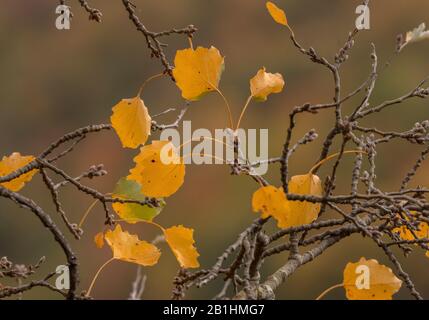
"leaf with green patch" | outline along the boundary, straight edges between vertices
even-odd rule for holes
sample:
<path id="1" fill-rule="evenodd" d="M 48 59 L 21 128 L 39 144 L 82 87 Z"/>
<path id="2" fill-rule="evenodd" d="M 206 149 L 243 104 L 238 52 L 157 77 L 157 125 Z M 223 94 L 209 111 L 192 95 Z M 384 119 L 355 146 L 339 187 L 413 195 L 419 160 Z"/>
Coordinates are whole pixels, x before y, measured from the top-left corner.
<path id="1" fill-rule="evenodd" d="M 134 224 L 142 220 L 152 221 L 162 210 L 166 204 L 163 199 L 158 199 L 160 202 L 160 207 L 151 207 L 148 205 L 143 205 L 132 203 L 123 203 L 115 202 L 112 206 L 116 213 L 123 219 L 129 223 Z M 116 186 L 112 196 L 114 198 L 124 199 L 129 200 L 144 201 L 147 197 L 141 192 L 141 188 L 140 184 L 133 180 L 128 180 L 124 177 L 119 180 Z"/>

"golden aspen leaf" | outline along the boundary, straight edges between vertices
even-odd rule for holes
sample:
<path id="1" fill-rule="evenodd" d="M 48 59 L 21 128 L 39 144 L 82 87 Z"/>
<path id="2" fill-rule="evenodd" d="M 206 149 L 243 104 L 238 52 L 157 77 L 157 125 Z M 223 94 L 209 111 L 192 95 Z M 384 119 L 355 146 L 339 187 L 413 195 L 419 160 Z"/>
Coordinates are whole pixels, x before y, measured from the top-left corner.
<path id="1" fill-rule="evenodd" d="M 282 25 L 287 26 L 288 24 L 287 18 L 285 12 L 281 9 L 276 6 L 273 2 L 269 1 L 266 4 L 267 9 L 274 21 Z"/>
<path id="2" fill-rule="evenodd" d="M 426 257 L 428 257 L 429 259 L 429 251 L 426 252 Z"/>
<path id="3" fill-rule="evenodd" d="M 137 166 L 130 170 L 130 174 L 126 179 L 137 181 L 141 186 L 141 192 L 149 197 L 158 198 L 167 197 L 173 194 L 180 188 L 184 181 L 185 171 L 185 165 L 182 158 L 176 152 L 174 145 L 168 141 L 152 141 L 152 144 L 142 147 L 139 155 L 133 159 Z"/>
<path id="4" fill-rule="evenodd" d="M 148 205 L 143 205 L 131 203 L 122 203 L 116 202 L 112 204 L 113 209 L 119 216 L 130 224 L 134 224 L 142 220 L 152 221 L 162 210 L 166 204 L 163 199 L 158 199 L 160 203 L 160 207 L 151 207 Z M 116 198 L 121 199 L 142 201 L 146 200 L 146 196 L 141 193 L 141 185 L 133 180 L 128 180 L 125 178 L 121 178 L 118 182 L 113 193 L 112 198 Z"/>
<path id="5" fill-rule="evenodd" d="M 177 51 L 175 58 L 175 66 L 173 73 L 177 85 L 180 89 L 182 93 L 182 97 L 187 100 L 192 101 L 197 100 L 206 93 L 217 90 L 222 73 L 224 69 L 224 59 L 221 55 L 218 49 L 214 47 L 208 48 L 199 47 L 195 50 L 191 48 Z"/>
<path id="6" fill-rule="evenodd" d="M 254 212 L 261 212 L 261 218 L 265 219 L 271 216 L 277 220 L 277 224 L 279 228 L 285 228 L 289 227 L 288 219 L 289 211 L 289 204 L 284 193 L 282 188 L 277 188 L 273 186 L 264 186 L 259 189 L 253 194 L 252 201 L 252 207 Z"/>
<path id="7" fill-rule="evenodd" d="M 261 68 L 257 73 L 255 77 L 250 80 L 250 88 L 252 97 L 257 100 L 262 101 L 266 101 L 268 96 L 273 93 L 279 93 L 282 91 L 285 84 L 283 77 L 280 73 L 273 74 L 266 72 L 265 68 Z"/>
<path id="8" fill-rule="evenodd" d="M 111 123 L 116 132 L 119 137 L 124 148 L 136 148 L 146 143 L 147 139 L 151 132 L 151 127 L 152 121 L 147 109 L 143 101 L 139 96 L 134 98 L 121 100 L 118 104 L 113 107 L 113 113 L 111 117 Z"/>
<path id="9" fill-rule="evenodd" d="M 362 257 L 358 263 L 348 263 L 344 270 L 344 276 L 343 285 L 346 292 L 346 295 L 349 300 L 392 300 L 392 296 L 401 289 L 402 281 L 395 276 L 391 269 L 386 266 L 379 264 L 375 259 L 367 260 Z"/>
<path id="10" fill-rule="evenodd" d="M 320 208 L 320 204 L 314 204 L 309 202 L 289 201 L 286 196 L 281 187 L 277 188 L 273 186 L 260 187 L 253 195 L 252 200 L 252 207 L 255 212 L 261 212 L 261 218 L 267 218 L 271 216 L 277 220 L 277 224 L 279 228 L 287 228 L 299 226 L 311 223 L 317 219 Z M 322 196 L 322 191 L 320 179 L 313 175 L 293 176 L 289 183 L 289 191 L 291 194 L 306 195 L 313 195 Z"/>
<path id="11" fill-rule="evenodd" d="M 121 226 L 118 224 L 114 230 L 110 230 L 105 233 L 105 240 L 112 249 L 114 258 L 120 260 L 137 264 L 144 266 L 152 266 L 157 263 L 161 254 L 157 247 L 145 241 L 141 241 L 136 235 L 132 235 L 127 232 L 122 230 Z"/>
<path id="12" fill-rule="evenodd" d="M 321 207 L 320 203 L 313 203 L 306 201 L 289 201 L 290 216 L 287 223 L 291 226 L 297 226 L 311 223 L 317 219 Z M 304 175 L 300 175 L 292 177 L 288 185 L 289 193 L 292 194 L 302 195 L 321 196 L 323 193 L 321 181 L 318 176 L 311 174 Z"/>
<path id="13" fill-rule="evenodd" d="M 94 237 L 94 242 L 96 245 L 96 247 L 100 249 L 104 247 L 104 233 L 102 232 L 97 233 Z"/>
<path id="14" fill-rule="evenodd" d="M 413 229 L 412 230 L 406 226 L 405 225 L 400 227 L 394 228 L 392 231 L 396 233 L 400 236 L 401 239 L 410 241 L 416 239 L 413 234 L 413 233 L 416 235 L 417 239 L 429 238 L 429 225 L 425 222 L 420 222 L 417 228 L 417 230 Z M 417 213 L 415 211 L 411 211 L 411 214 L 414 215 Z M 410 221 L 409 217 L 405 216 L 406 221 Z"/>
<path id="15" fill-rule="evenodd" d="M 194 246 L 195 242 L 193 238 L 193 229 L 186 228 L 180 225 L 181 226 L 175 226 L 164 230 L 165 239 L 172 250 L 182 268 L 197 268 L 200 266 L 197 257 L 198 259 L 199 254 Z"/>
<path id="16" fill-rule="evenodd" d="M 21 156 L 21 154 L 17 152 L 13 152 L 9 157 L 4 156 L 0 162 L 0 177 L 8 175 L 32 162 L 36 158 L 33 156 Z M 38 171 L 37 168 L 22 175 L 17 178 L 7 182 L 0 183 L 0 185 L 10 190 L 15 192 L 19 191 L 24 187 L 26 182 L 29 182 Z"/>

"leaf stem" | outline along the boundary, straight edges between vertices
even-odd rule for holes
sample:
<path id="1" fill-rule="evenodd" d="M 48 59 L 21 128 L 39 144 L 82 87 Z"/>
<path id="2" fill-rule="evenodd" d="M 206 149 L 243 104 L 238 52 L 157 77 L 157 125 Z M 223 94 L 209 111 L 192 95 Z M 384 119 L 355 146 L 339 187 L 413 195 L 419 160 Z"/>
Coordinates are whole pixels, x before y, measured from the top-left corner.
<path id="1" fill-rule="evenodd" d="M 155 75 L 154 75 L 145 80 L 141 86 L 138 92 L 137 97 L 141 97 L 141 96 L 143 92 L 144 87 L 151 81 L 160 77 L 164 76 L 166 74 L 162 73 L 160 73 Z"/>
<path id="2" fill-rule="evenodd" d="M 97 279 L 102 270 L 110 263 L 116 259 L 114 258 L 112 258 L 107 261 L 99 268 L 94 277 L 87 291 L 86 295 L 87 297 L 91 295 L 90 294 Z"/>
<path id="3" fill-rule="evenodd" d="M 333 290 L 337 288 L 343 287 L 343 283 L 341 283 L 330 287 L 321 293 L 315 300 L 320 300 L 328 293 Z"/>
<path id="4" fill-rule="evenodd" d="M 97 203 L 98 203 L 99 199 L 96 199 L 88 208 L 82 217 L 80 222 L 79 223 L 79 228 L 81 228 L 89 214 L 93 209 Z M 105 195 L 111 196 L 112 194 L 113 193 L 108 193 Z"/>
<path id="5" fill-rule="evenodd" d="M 240 127 L 241 122 L 246 111 L 253 97 L 251 96 L 253 95 L 250 95 L 247 100 L 242 110 L 239 118 L 238 121 L 235 131 L 237 131 Z"/>
<path id="6" fill-rule="evenodd" d="M 80 222 L 79 223 L 78 227 L 81 228 L 87 217 L 92 210 L 98 202 L 100 200 L 96 199 L 88 208 L 84 214 Z"/>
<path id="7" fill-rule="evenodd" d="M 232 130 L 234 125 L 233 118 L 230 106 L 228 101 L 224 95 L 221 91 L 220 89 L 213 85 L 209 83 L 209 85 L 214 88 L 214 89 L 222 98 L 224 102 L 225 106 L 227 110 L 229 125 Z"/>
<path id="8" fill-rule="evenodd" d="M 293 29 L 289 26 L 289 22 L 286 26 L 290 32 L 292 37 L 296 37 L 295 36 Z"/>
<path id="9" fill-rule="evenodd" d="M 325 163 L 330 160 L 340 155 L 341 153 L 338 152 L 329 156 L 317 163 L 310 169 L 309 174 L 313 174 L 313 172 Z M 344 151 L 343 154 L 353 154 L 351 153 L 360 154 L 358 153 L 364 154 L 368 154 L 364 151 L 358 150 L 352 150 L 350 151 Z"/>
<path id="10" fill-rule="evenodd" d="M 188 37 L 189 45 L 192 50 L 194 50 L 194 48 L 193 44 L 192 37 Z"/>

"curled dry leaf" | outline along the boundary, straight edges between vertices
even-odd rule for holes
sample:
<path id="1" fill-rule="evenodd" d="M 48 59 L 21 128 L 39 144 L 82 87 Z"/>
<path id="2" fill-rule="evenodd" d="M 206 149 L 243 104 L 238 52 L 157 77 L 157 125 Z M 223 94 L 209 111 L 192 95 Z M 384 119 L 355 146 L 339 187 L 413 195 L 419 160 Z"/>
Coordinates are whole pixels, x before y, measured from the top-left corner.
<path id="1" fill-rule="evenodd" d="M 162 210 L 166 204 L 163 199 L 159 199 L 160 207 L 151 207 L 148 205 L 143 205 L 131 203 L 121 203 L 117 202 L 112 204 L 113 208 L 118 215 L 120 217 L 129 223 L 133 224 L 138 222 L 142 220 L 152 221 Z M 113 193 L 112 198 L 117 198 L 121 199 L 142 201 L 146 200 L 146 196 L 141 193 L 141 185 L 133 180 L 128 180 L 125 178 L 121 178 L 118 182 Z"/>
<path id="2" fill-rule="evenodd" d="M 145 144 L 151 132 L 151 118 L 148 112 L 148 110 L 143 101 L 139 96 L 134 98 L 121 100 L 118 104 L 113 107 L 113 113 L 111 117 L 111 123 L 119 137 L 124 148 L 136 148 L 141 145 Z"/>
<path id="3" fill-rule="evenodd" d="M 280 73 L 274 74 L 266 72 L 265 68 L 261 68 L 257 73 L 255 77 L 250 80 L 250 88 L 252 97 L 257 100 L 262 101 L 266 101 L 269 95 L 273 93 L 279 93 L 282 91 L 285 84 L 283 77 Z"/>
<path id="4" fill-rule="evenodd" d="M 267 9 L 269 13 L 274 20 L 276 22 L 282 25 L 287 26 L 288 26 L 288 23 L 287 18 L 285 12 L 274 4 L 273 2 L 269 1 L 266 4 Z"/>
<path id="5" fill-rule="evenodd" d="M 289 207 L 291 212 L 290 213 L 289 224 L 292 226 L 297 226 L 311 223 L 317 219 L 321 207 L 320 203 L 313 203 L 306 201 L 290 201 Z M 292 177 L 288 185 L 290 195 L 291 194 L 315 196 L 322 196 L 323 194 L 322 184 L 320 179 L 318 176 L 311 174 L 306 174 L 304 175 L 299 175 Z"/>
<path id="6" fill-rule="evenodd" d="M 400 51 L 406 46 L 411 43 L 418 42 L 427 39 L 429 39 L 429 30 L 426 30 L 426 26 L 424 22 L 416 28 L 406 33 L 405 36 L 401 35 L 400 43 L 399 44 L 398 51 Z"/>
<path id="7" fill-rule="evenodd" d="M 165 239 L 172 250 L 182 268 L 197 268 L 200 266 L 197 257 L 198 259 L 199 254 L 194 246 L 195 242 L 193 238 L 193 229 L 186 228 L 180 225 L 181 226 L 175 226 L 164 230 Z"/>
<path id="8" fill-rule="evenodd" d="M 0 177 L 8 175 L 17 170 L 25 166 L 34 160 L 35 160 L 35 156 L 21 156 L 21 154 L 17 152 L 13 152 L 9 157 L 4 156 L 0 162 Z M 1 183 L 0 185 L 12 191 L 17 192 L 21 190 L 25 185 L 26 182 L 29 182 L 38 171 L 37 168 L 22 175 L 17 178 L 7 182 Z"/>
<path id="9" fill-rule="evenodd" d="M 168 141 L 152 141 L 152 144 L 142 147 L 139 155 L 133 159 L 137 166 L 130 170 L 130 174 L 126 179 L 135 181 L 141 185 L 141 192 L 149 197 L 158 198 L 167 197 L 173 194 L 180 188 L 184 181 L 185 171 L 185 165 L 182 158 L 176 153 L 174 145 Z"/>
<path id="10" fill-rule="evenodd" d="M 132 235 L 127 232 L 122 230 L 121 226 L 118 224 L 114 230 L 110 230 L 105 233 L 105 239 L 107 243 L 112 249 L 114 258 L 120 260 L 137 264 L 144 266 L 152 266 L 157 263 L 161 254 L 157 247 L 145 241 L 141 241 L 136 235 Z"/>
<path id="11" fill-rule="evenodd" d="M 208 48 L 199 47 L 195 50 L 191 48 L 177 51 L 174 62 L 175 66 L 173 73 L 177 85 L 181 90 L 183 98 L 190 101 L 198 100 L 200 98 L 206 93 L 217 90 L 222 73 L 224 69 L 224 59 L 221 55 L 218 49 L 214 47 Z"/>
<path id="12" fill-rule="evenodd" d="M 261 212 L 261 218 L 265 219 L 271 216 L 277 220 L 277 224 L 279 228 L 286 228 L 289 226 L 288 221 L 288 217 L 290 212 L 289 208 L 289 204 L 284 193 L 282 188 L 277 188 L 273 186 L 264 186 L 259 189 L 253 194 L 252 201 L 252 207 L 254 212 Z"/>
<path id="13" fill-rule="evenodd" d="M 362 257 L 358 263 L 348 263 L 344 271 L 344 276 L 343 285 L 346 292 L 346 295 L 349 300 L 391 300 L 393 295 L 401 289 L 402 281 L 395 276 L 391 269 L 386 266 L 379 264 L 375 259 L 367 260 Z"/>

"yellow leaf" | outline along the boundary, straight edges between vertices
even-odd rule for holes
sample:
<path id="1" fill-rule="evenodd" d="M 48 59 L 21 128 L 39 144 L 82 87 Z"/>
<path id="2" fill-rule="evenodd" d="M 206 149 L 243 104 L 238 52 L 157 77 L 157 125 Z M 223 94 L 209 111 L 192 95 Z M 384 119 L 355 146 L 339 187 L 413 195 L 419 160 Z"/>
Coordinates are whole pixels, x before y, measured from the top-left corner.
<path id="1" fill-rule="evenodd" d="M 184 181 L 185 171 L 185 165 L 182 158 L 176 153 L 175 148 L 171 142 L 167 141 L 152 141 L 152 144 L 142 147 L 139 155 L 133 159 L 137 166 L 130 170 L 130 174 L 126 179 L 137 181 L 141 186 L 141 192 L 148 197 L 160 198 L 169 196 L 173 194 L 180 188 Z"/>
<path id="2" fill-rule="evenodd" d="M 0 177 L 6 176 L 19 169 L 25 166 L 34 160 L 36 158 L 33 156 L 23 156 L 19 153 L 15 152 L 8 157 L 4 156 L 0 162 Z M 7 182 L 1 183 L 0 185 L 12 191 L 16 192 L 21 190 L 24 186 L 27 181 L 28 183 L 39 170 L 35 169 L 24 174 L 17 178 Z"/>
<path id="3" fill-rule="evenodd" d="M 349 300 L 392 300 L 392 296 L 401 288 L 402 281 L 395 276 L 390 268 L 380 264 L 375 259 L 367 260 L 362 257 L 358 263 L 348 263 L 344 271 L 344 276 L 343 285 L 346 291 L 346 295 Z"/>
<path id="4" fill-rule="evenodd" d="M 392 231 L 396 233 L 400 236 L 401 239 L 406 240 L 415 240 L 413 233 L 413 231 L 417 238 L 418 239 L 429 238 L 429 225 L 425 222 L 420 222 L 418 226 L 418 230 L 414 230 L 414 228 L 412 232 L 406 225 L 400 227 L 394 228 Z M 415 214 L 417 212 L 412 211 L 411 214 Z M 407 216 L 406 219 L 407 221 L 411 221 L 410 220 Z"/>
<path id="5" fill-rule="evenodd" d="M 180 226 L 175 226 L 164 230 L 165 238 L 168 244 L 171 248 L 177 259 L 179 263 L 182 268 L 197 268 L 200 266 L 197 257 L 198 259 L 199 254 L 193 244 L 195 243 L 193 238 L 193 234 L 194 230 Z"/>
<path id="6" fill-rule="evenodd" d="M 302 202 L 298 201 L 289 201 L 290 216 L 288 223 L 291 226 L 297 226 L 311 223 L 317 219 L 321 207 L 320 203 L 313 203 L 306 201 Z M 322 196 L 323 194 L 322 186 L 320 178 L 318 176 L 311 174 L 307 174 L 305 175 L 300 175 L 292 177 L 288 185 L 289 193 L 292 194 L 303 195 Z"/>
<path id="7" fill-rule="evenodd" d="M 262 101 L 266 101 L 268 96 L 273 93 L 279 93 L 282 91 L 285 84 L 283 77 L 280 73 L 273 74 L 271 73 L 267 73 L 264 67 L 257 72 L 257 75 L 250 80 L 250 84 L 251 94 L 254 99 Z"/>
<path id="8" fill-rule="evenodd" d="M 97 233 L 94 238 L 94 242 L 96 245 L 96 247 L 100 249 L 104 247 L 104 233 L 102 232 L 98 233 Z"/>
<path id="9" fill-rule="evenodd" d="M 288 24 L 287 18 L 285 12 L 281 9 L 276 6 L 273 2 L 268 1 L 266 4 L 268 11 L 272 17 L 275 21 L 276 22 L 282 25 L 287 26 Z"/>
<path id="10" fill-rule="evenodd" d="M 195 50 L 191 48 L 177 51 L 175 59 L 175 66 L 173 73 L 177 85 L 180 89 L 184 99 L 192 101 L 197 100 L 203 95 L 209 92 L 214 91 L 218 88 L 220 78 L 224 68 L 224 59 L 221 55 L 218 49 L 214 47 L 208 48 L 199 47 Z"/>
<path id="11" fill-rule="evenodd" d="M 151 132 L 151 118 L 143 101 L 139 96 L 131 99 L 123 99 L 118 104 L 113 107 L 113 113 L 111 117 L 111 121 L 112 125 L 119 137 L 124 148 L 136 148 L 141 145 L 145 144 Z"/>
<path id="12" fill-rule="evenodd" d="M 144 266 L 152 266 L 157 263 L 161 254 L 157 247 L 145 241 L 141 241 L 136 235 L 132 235 L 127 232 L 122 230 L 121 226 L 117 225 L 115 229 L 107 231 L 105 235 L 105 240 L 111 248 L 115 259 L 138 264 Z"/>
<path id="13" fill-rule="evenodd" d="M 264 186 L 259 189 L 253 194 L 252 201 L 252 207 L 254 212 L 261 212 L 261 218 L 265 219 L 271 216 L 276 219 L 279 228 L 287 228 L 289 225 L 288 220 L 288 216 L 290 211 L 288 202 L 282 188 L 277 188 L 273 186 Z"/>

